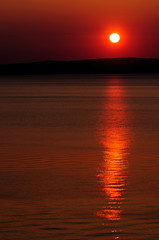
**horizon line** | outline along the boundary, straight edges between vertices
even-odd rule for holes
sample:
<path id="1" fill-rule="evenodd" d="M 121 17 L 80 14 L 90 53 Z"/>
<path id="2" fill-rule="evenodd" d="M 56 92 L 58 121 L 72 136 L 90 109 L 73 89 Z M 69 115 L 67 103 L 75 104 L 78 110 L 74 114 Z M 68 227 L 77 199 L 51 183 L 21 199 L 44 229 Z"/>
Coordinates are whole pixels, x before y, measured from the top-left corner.
<path id="1" fill-rule="evenodd" d="M 122 60 L 127 59 L 133 59 L 148 60 L 159 60 L 159 58 L 143 57 L 110 57 L 112 58 L 108 57 L 110 58 L 91 58 L 81 59 L 65 60 L 55 60 L 53 59 L 33 61 L 29 61 L 10 63 L 0 63 L 0 65 L 9 65 L 24 64 L 40 63 L 45 62 L 60 62 L 58 63 L 65 62 L 77 62 L 88 61 L 103 60 L 119 60 L 124 59 Z"/>

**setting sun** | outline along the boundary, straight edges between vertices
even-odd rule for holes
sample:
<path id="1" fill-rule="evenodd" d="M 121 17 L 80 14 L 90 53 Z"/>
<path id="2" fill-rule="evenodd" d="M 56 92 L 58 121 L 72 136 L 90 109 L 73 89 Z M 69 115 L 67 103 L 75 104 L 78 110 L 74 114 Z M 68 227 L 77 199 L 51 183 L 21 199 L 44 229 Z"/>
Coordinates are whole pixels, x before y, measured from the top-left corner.
<path id="1" fill-rule="evenodd" d="M 109 37 L 109 38 L 112 43 L 116 43 L 120 41 L 120 35 L 116 33 L 112 33 Z"/>

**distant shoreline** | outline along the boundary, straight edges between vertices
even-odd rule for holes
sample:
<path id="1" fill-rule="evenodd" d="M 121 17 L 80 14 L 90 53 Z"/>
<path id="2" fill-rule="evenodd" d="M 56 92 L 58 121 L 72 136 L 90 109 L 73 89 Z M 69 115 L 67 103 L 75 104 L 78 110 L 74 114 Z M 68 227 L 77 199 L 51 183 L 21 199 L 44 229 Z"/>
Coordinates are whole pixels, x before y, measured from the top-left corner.
<path id="1" fill-rule="evenodd" d="M 103 59 L 96 59 L 69 61 L 52 61 L 32 62 L 28 63 L 6 64 L 0 64 L 0 75 L 21 75 L 54 74 L 126 74 L 131 73 L 129 74 L 146 73 L 159 73 L 159 59 L 137 58 L 107 58 Z"/>

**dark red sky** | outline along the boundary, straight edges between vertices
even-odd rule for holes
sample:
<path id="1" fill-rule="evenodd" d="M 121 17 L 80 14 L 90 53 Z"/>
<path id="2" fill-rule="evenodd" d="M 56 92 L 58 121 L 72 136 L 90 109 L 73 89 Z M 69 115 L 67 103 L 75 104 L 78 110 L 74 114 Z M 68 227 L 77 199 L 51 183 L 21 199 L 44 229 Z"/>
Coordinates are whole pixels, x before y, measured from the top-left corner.
<path id="1" fill-rule="evenodd" d="M 54 59 L 59 60 L 117 57 L 146 57 L 159 58 L 159 0 L 70 0 L 2 0 L 0 10 L 0 63 L 21 62 Z M 111 32 L 119 32 L 121 39 L 120 43 L 115 45 L 109 43 L 108 37 Z"/>

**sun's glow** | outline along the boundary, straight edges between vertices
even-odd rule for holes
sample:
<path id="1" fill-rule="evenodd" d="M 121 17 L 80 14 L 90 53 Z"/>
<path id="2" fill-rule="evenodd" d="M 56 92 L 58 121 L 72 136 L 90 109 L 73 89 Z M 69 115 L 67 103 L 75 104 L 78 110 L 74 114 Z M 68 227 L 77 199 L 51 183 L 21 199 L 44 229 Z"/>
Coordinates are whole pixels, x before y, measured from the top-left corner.
<path id="1" fill-rule="evenodd" d="M 112 43 L 116 43 L 120 41 L 120 35 L 116 33 L 112 33 L 109 37 L 109 38 Z"/>

